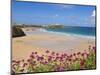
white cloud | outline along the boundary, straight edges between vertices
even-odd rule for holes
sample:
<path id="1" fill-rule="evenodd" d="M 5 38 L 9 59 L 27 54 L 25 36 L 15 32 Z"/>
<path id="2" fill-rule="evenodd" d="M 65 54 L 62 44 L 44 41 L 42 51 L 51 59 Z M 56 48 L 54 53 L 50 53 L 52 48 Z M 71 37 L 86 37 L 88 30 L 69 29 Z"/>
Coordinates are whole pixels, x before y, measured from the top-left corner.
<path id="1" fill-rule="evenodd" d="M 84 23 L 89 24 L 91 25 L 89 26 L 95 26 L 95 19 L 96 13 L 95 15 L 95 10 L 93 10 L 91 15 L 89 16 L 91 17 L 87 17 Z"/>
<path id="2" fill-rule="evenodd" d="M 93 10 L 92 15 L 92 17 L 95 17 L 95 10 Z"/>
<path id="3" fill-rule="evenodd" d="M 93 10 L 92 15 L 90 16 L 92 16 L 90 20 L 91 23 L 94 24 L 95 24 L 95 17 L 96 15 L 95 10 Z"/>
<path id="4" fill-rule="evenodd" d="M 67 5 L 59 5 L 63 8 L 69 8 L 69 6 Z"/>
<path id="5" fill-rule="evenodd" d="M 65 8 L 69 9 L 75 7 L 75 5 L 59 5 L 58 4 L 59 8 L 63 9 L 67 9 Z"/>
<path id="6" fill-rule="evenodd" d="M 84 19 L 84 25 L 86 25 L 93 26 L 94 28 L 95 24 L 95 19 L 96 13 L 95 15 L 95 10 L 93 10 L 89 17 L 85 18 Z"/>
<path id="7" fill-rule="evenodd" d="M 58 17 L 58 14 L 56 14 L 55 17 Z"/>

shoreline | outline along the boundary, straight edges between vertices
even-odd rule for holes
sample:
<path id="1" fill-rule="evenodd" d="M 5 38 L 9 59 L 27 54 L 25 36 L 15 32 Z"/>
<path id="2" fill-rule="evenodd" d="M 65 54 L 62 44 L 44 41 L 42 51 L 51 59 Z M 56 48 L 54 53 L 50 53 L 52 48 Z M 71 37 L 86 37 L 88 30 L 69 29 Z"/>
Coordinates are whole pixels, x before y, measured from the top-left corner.
<path id="1" fill-rule="evenodd" d="M 64 36 L 74 36 L 72 37 L 76 36 L 75 37 L 88 38 L 95 39 L 95 36 L 89 35 L 85 35 L 72 33 L 59 32 L 53 31 L 49 31 L 45 29 L 41 29 L 40 31 L 47 32 L 47 33 L 51 33 Z"/>
<path id="2" fill-rule="evenodd" d="M 76 52 L 83 52 L 84 50 L 88 50 L 89 45 L 94 46 L 95 46 L 95 39 L 85 38 L 78 37 L 72 36 L 62 36 L 58 34 L 48 33 L 47 32 L 36 29 L 36 30 L 31 31 L 33 32 L 33 35 L 27 35 L 23 37 L 21 37 L 13 38 L 12 43 L 13 41 L 12 45 L 13 59 L 22 59 L 26 58 L 25 59 L 29 57 L 27 56 L 29 56 L 31 52 L 36 51 L 40 53 L 38 54 L 44 54 L 45 51 L 48 50 L 60 53 L 66 53 L 70 54 Z M 27 31 L 25 32 L 31 32 L 29 31 L 31 30 Z"/>
<path id="3" fill-rule="evenodd" d="M 75 37 L 84 38 L 95 39 L 95 36 L 89 35 L 84 35 L 80 34 L 70 33 L 66 32 L 68 33 L 63 32 L 51 31 L 48 30 L 43 28 L 37 28 L 35 31 L 40 31 L 41 32 L 53 34 L 57 35 L 66 36 L 71 36 Z M 34 31 L 35 30 L 31 31 L 31 33 L 34 32 Z M 23 31 L 26 33 L 24 29 Z"/>

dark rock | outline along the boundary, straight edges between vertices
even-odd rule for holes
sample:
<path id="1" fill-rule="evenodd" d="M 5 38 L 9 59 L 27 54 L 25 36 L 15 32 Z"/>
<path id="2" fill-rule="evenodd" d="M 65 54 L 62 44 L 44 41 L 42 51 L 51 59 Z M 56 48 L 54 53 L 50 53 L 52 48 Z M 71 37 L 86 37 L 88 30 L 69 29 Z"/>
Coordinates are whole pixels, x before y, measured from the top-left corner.
<path id="1" fill-rule="evenodd" d="M 20 27 L 13 26 L 12 29 L 12 37 L 16 37 L 25 36 L 25 34 Z"/>

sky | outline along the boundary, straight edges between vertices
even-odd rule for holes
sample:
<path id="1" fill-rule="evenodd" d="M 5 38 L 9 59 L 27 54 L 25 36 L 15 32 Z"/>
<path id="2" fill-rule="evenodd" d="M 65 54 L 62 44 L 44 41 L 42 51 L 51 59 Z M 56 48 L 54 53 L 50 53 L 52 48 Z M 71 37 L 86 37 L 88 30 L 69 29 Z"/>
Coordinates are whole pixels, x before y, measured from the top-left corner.
<path id="1" fill-rule="evenodd" d="M 12 21 L 13 23 L 22 24 L 26 24 L 41 25 L 59 24 L 61 24 L 67 26 L 80 26 L 91 27 L 95 27 L 95 15 L 96 17 L 95 13 L 96 9 L 95 11 L 95 6 L 87 6 L 77 5 L 61 4 L 57 4 L 45 3 L 31 2 L 27 2 L 13 1 L 12 4 Z"/>

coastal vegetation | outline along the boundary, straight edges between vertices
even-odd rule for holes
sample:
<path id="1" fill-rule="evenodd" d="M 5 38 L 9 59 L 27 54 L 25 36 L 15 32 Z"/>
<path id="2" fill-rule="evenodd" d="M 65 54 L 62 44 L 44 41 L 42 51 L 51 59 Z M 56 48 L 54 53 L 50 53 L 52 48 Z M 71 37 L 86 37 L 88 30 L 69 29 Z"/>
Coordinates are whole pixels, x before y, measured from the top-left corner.
<path id="1" fill-rule="evenodd" d="M 96 67 L 96 58 L 94 57 L 96 57 L 95 53 L 96 55 L 96 50 L 95 46 L 91 47 L 93 46 L 89 46 L 88 51 L 87 53 L 87 50 L 84 50 L 84 52 L 79 52 L 68 55 L 67 53 L 61 53 L 53 52 L 49 50 L 46 50 L 44 54 L 42 55 L 38 54 L 38 52 L 34 52 L 34 51 L 30 54 L 29 59 L 25 60 L 26 59 L 18 60 L 12 60 L 12 71 L 16 73 L 28 73 L 43 72 L 62 71 L 77 70 L 91 69 L 95 69 Z"/>

